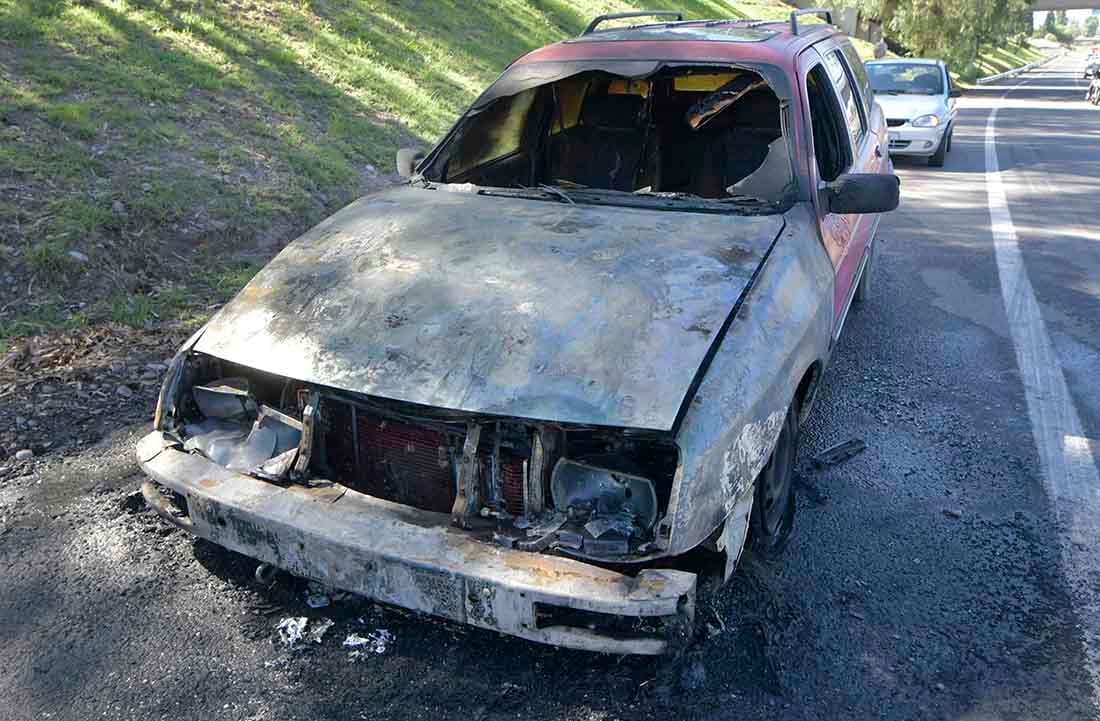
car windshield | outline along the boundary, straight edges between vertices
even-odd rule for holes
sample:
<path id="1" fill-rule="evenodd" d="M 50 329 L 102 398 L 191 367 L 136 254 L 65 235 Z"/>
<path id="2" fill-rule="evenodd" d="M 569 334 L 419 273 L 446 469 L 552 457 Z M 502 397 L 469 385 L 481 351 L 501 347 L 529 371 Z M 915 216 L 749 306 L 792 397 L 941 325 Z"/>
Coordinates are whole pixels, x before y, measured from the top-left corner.
<path id="1" fill-rule="evenodd" d="M 422 173 L 426 181 L 464 185 L 488 195 L 518 195 L 557 202 L 645 207 L 708 212 L 776 212 L 783 209 L 794 183 L 778 97 L 762 76 L 745 68 L 669 67 L 642 77 L 624 77 L 599 70 L 582 72 L 503 96 L 468 113 L 441 146 L 434 151 Z"/>
<path id="2" fill-rule="evenodd" d="M 938 65 L 922 63 L 899 63 L 870 63 L 866 66 L 870 79 L 871 86 L 876 93 L 894 94 L 938 95 L 944 92 L 943 73 Z"/>

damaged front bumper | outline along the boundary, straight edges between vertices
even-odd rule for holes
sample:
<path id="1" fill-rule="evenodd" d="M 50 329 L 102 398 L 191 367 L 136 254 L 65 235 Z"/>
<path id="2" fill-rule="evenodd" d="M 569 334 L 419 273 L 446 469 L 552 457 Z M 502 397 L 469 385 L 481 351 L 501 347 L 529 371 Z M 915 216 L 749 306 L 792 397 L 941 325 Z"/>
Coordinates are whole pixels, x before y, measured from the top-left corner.
<path id="1" fill-rule="evenodd" d="M 696 575 L 680 571 L 647 569 L 630 576 L 567 558 L 510 549 L 481 541 L 452 525 L 450 515 L 421 510 L 365 495 L 337 484 L 281 486 L 227 469 L 199 455 L 183 452 L 175 442 L 156 430 L 138 444 L 138 458 L 144 472 L 158 484 L 180 495 L 184 501 L 173 508 L 151 483 L 142 488 L 152 507 L 170 522 L 212 542 L 295 574 L 383 602 L 542 643 L 608 653 L 661 654 L 685 639 L 693 624 Z"/>

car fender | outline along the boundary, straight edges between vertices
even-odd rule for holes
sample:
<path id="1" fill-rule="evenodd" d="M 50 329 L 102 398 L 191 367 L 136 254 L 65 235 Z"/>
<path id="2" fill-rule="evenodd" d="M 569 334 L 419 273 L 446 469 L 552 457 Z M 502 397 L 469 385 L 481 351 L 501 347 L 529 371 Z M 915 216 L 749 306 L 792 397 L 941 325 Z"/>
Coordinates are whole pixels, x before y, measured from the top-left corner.
<path id="1" fill-rule="evenodd" d="M 709 537 L 736 509 L 751 507 L 742 500 L 752 493 L 754 480 L 765 465 L 802 377 L 813 366 L 829 359 L 834 271 L 814 226 L 815 219 L 808 204 L 800 203 L 785 214 L 785 227 L 729 327 L 686 410 L 676 433 L 681 458 L 673 486 L 668 512 L 660 529 L 669 556 L 687 552 Z"/>

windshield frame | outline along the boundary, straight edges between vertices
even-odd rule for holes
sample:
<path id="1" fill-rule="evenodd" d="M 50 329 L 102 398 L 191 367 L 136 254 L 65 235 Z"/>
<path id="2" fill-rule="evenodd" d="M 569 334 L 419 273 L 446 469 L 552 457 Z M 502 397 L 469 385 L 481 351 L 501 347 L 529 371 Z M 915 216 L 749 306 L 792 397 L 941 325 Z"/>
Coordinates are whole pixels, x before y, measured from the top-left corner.
<path id="1" fill-rule="evenodd" d="M 511 66 L 478 97 L 420 163 L 412 180 L 444 185 L 448 183 L 427 176 L 441 170 L 436 166 L 442 158 L 445 164 L 449 147 L 472 120 L 497 100 L 589 72 L 601 72 L 629 79 L 647 78 L 669 69 L 686 68 L 712 68 L 716 70 L 744 70 L 761 76 L 779 100 L 781 138 L 786 148 L 788 174 L 785 190 L 775 201 L 766 203 L 770 213 L 784 213 L 801 198 L 801 180 L 796 167 L 797 149 L 794 143 L 792 108 L 792 92 L 787 73 L 779 66 L 768 63 L 722 61 L 581 59 L 577 60 L 521 63 Z M 604 195 L 600 189 L 585 187 L 580 203 L 673 209 L 688 212 L 722 212 L 732 214 L 761 214 L 759 203 L 748 206 L 718 199 L 687 196 L 679 198 L 678 207 L 669 208 L 670 196 L 609 192 Z M 505 196 L 514 194 L 520 188 L 498 188 L 503 192 L 489 192 L 488 195 Z M 590 201 L 588 196 L 602 194 L 600 202 Z M 606 198 L 619 197 L 624 202 L 614 203 Z M 491 191 L 496 186 L 476 186 Z M 539 188 L 529 188 L 530 193 L 539 193 Z M 547 194 L 542 193 L 545 200 L 555 200 Z M 646 198 L 656 202 L 645 205 Z"/>

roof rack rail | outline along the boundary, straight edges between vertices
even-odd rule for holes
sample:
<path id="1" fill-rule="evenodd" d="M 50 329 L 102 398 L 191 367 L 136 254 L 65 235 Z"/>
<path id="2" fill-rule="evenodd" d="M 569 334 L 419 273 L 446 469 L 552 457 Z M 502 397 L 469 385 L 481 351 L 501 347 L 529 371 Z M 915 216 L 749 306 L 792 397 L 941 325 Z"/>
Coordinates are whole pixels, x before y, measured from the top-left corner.
<path id="1" fill-rule="evenodd" d="M 792 11 L 790 15 L 790 30 L 793 35 L 799 35 L 799 28 L 798 17 L 804 15 L 815 15 L 823 18 L 827 24 L 833 25 L 833 14 L 831 9 L 817 8 L 807 8 Z"/>
<path id="2" fill-rule="evenodd" d="M 606 14 L 600 15 L 593 19 L 583 31 L 581 36 L 592 34 L 600 23 L 612 20 L 654 16 L 663 17 L 675 17 L 677 21 L 683 21 L 684 17 L 683 13 L 678 11 L 632 11 Z"/>

